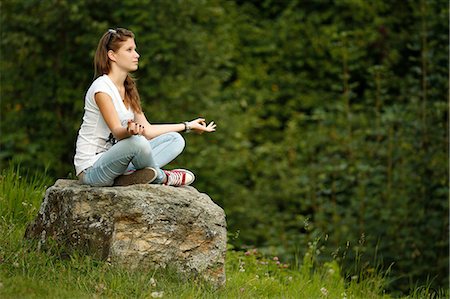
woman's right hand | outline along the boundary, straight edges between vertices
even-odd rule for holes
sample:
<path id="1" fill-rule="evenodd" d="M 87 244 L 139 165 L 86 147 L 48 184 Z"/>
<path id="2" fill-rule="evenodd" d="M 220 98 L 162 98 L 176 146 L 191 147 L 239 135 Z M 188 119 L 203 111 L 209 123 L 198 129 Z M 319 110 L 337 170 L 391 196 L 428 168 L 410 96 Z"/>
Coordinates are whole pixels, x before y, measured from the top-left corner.
<path id="1" fill-rule="evenodd" d="M 137 123 L 132 120 L 128 120 L 127 127 L 127 132 L 131 135 L 143 135 L 144 133 L 144 126 L 141 125 Z"/>

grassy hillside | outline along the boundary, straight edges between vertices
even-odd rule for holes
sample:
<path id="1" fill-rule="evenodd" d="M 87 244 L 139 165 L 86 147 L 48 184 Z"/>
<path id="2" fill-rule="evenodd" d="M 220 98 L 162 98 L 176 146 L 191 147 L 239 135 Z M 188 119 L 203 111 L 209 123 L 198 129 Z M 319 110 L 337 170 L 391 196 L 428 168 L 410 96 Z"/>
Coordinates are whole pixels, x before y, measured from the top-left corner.
<path id="1" fill-rule="evenodd" d="M 78 253 L 61 257 L 59 248 L 55 247 L 48 251 L 37 250 L 37 243 L 22 239 L 26 225 L 36 214 L 49 181 L 44 177 L 32 176 L 21 176 L 18 168 L 11 168 L 2 174 L 0 181 L 0 298 L 7 298 L 343 298 L 393 298 L 382 289 L 385 283 L 384 276 L 375 269 L 350 275 L 342 275 L 338 261 L 320 264 L 317 258 L 320 253 L 317 242 L 310 244 L 307 253 L 294 264 L 287 264 L 275 256 L 265 256 L 256 249 L 249 249 L 245 251 L 228 250 L 226 263 L 227 283 L 222 289 L 215 289 L 201 280 L 183 278 L 170 269 L 147 271 L 129 271 L 113 266 L 107 261 L 100 261 Z M 418 287 L 408 298 L 448 298 L 448 292 L 432 290 L 426 287 Z"/>

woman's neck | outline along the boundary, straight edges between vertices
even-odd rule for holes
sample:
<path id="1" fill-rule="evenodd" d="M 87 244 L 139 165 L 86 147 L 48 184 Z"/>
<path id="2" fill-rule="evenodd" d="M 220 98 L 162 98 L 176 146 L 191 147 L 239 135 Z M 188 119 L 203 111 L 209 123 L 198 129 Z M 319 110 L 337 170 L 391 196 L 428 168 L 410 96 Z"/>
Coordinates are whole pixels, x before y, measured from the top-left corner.
<path id="1" fill-rule="evenodd" d="M 108 75 L 108 76 L 116 87 L 122 100 L 127 108 L 128 110 L 129 105 L 127 101 L 126 91 L 124 83 L 126 79 L 127 73 L 123 73 L 123 74 L 116 72 L 110 72 Z"/>
<path id="2" fill-rule="evenodd" d="M 116 72 L 112 71 L 108 73 L 108 75 L 114 84 L 119 88 L 124 86 L 124 83 L 128 74 L 129 73 L 123 72 Z"/>

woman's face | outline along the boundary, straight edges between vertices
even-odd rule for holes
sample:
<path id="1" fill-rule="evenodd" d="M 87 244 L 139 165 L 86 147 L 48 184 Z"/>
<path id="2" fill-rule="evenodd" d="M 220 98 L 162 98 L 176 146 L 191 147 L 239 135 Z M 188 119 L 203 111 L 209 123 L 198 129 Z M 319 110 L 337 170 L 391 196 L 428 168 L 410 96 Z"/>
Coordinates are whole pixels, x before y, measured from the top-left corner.
<path id="1" fill-rule="evenodd" d="M 120 48 L 116 52 L 112 51 L 112 55 L 110 57 L 111 60 L 114 61 L 119 68 L 127 72 L 135 71 L 138 67 L 138 61 L 140 56 L 136 50 L 136 46 L 135 42 L 133 38 L 129 38 L 121 44 Z"/>

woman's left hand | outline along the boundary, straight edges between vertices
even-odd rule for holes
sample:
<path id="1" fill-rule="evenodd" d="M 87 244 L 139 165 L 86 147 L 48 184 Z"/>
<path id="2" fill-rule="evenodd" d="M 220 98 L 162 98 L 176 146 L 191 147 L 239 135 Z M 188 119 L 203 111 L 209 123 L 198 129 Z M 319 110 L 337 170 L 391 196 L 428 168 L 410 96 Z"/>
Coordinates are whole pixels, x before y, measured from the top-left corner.
<path id="1" fill-rule="evenodd" d="M 206 132 L 212 132 L 216 130 L 216 124 L 212 121 L 208 124 L 207 124 L 205 119 L 203 118 L 199 118 L 189 122 L 188 124 L 191 130 L 195 131 L 201 134 L 201 133 Z"/>

